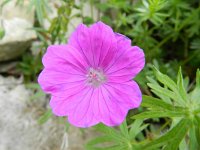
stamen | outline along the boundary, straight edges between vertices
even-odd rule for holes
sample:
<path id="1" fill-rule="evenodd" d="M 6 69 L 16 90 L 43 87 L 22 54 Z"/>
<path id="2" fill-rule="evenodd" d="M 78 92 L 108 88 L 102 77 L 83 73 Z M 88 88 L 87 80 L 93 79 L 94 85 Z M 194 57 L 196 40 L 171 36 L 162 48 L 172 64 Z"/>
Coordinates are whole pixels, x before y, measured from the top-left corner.
<path id="1" fill-rule="evenodd" d="M 98 69 L 96 69 L 90 68 L 87 75 L 86 74 L 87 80 L 87 84 L 91 85 L 92 86 L 97 87 L 99 86 L 106 81 L 106 77 L 103 71 L 104 70 Z"/>

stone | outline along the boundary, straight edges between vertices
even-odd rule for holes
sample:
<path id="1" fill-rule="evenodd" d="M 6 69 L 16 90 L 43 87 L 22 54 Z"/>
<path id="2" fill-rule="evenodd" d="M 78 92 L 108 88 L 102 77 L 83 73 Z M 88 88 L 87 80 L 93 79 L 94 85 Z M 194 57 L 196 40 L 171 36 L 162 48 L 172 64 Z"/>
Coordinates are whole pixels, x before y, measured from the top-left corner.
<path id="1" fill-rule="evenodd" d="M 44 110 L 44 106 L 47 101 L 43 98 L 34 102 L 29 100 L 32 95 L 32 91 L 28 90 L 22 82 L 22 79 L 16 79 L 13 77 L 4 77 L 0 76 L 0 111 L 1 109 L 0 118 L 0 150 L 55 150 L 59 149 L 63 145 L 65 150 L 66 150 L 68 146 L 68 135 L 65 131 L 64 124 L 59 123 L 55 118 L 50 118 L 46 123 L 42 125 L 38 124 L 38 119 L 41 115 Z"/>
<path id="2" fill-rule="evenodd" d="M 84 133 L 77 127 L 70 126 L 66 133 L 65 125 L 66 117 L 61 121 L 61 117 L 57 117 L 53 116 L 47 122 L 43 124 L 39 124 L 38 120 L 41 116 L 49 107 L 49 97 L 44 96 L 33 100 L 31 98 L 34 92 L 26 87 L 23 83 L 23 78 L 15 78 L 11 76 L 7 77 L 0 76 L 0 111 L 1 109 L 0 118 L 0 150 L 81 150 L 85 149 L 84 146 L 88 140 L 98 136 L 99 134 L 92 129 L 93 128 L 84 129 Z"/>
<path id="3" fill-rule="evenodd" d="M 70 127 L 68 131 L 68 150 L 84 150 L 85 148 L 85 144 L 90 140 L 94 138 L 99 136 L 100 134 L 100 133 L 96 131 L 92 128 L 87 128 L 82 131 L 78 128 L 71 126 Z"/>
<path id="4" fill-rule="evenodd" d="M 29 7 L 30 1 L 26 0 L 25 0 L 23 5 L 16 5 L 16 0 L 12 0 L 7 3 L 7 4 L 3 6 L 2 12 L 0 18 L 1 25 L 0 26 L 5 32 L 5 34 L 1 40 L 0 41 L 0 62 L 2 61 L 6 61 L 12 59 L 13 59 L 21 55 L 30 45 L 32 40 L 36 38 L 36 34 L 34 30 L 32 29 L 34 22 L 34 12 L 35 11 L 26 9 Z"/>

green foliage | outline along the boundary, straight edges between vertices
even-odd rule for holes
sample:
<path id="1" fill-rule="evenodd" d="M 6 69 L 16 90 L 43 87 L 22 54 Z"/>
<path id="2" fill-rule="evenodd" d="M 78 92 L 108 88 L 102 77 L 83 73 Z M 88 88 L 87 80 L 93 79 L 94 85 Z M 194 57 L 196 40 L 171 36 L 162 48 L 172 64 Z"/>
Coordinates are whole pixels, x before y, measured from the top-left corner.
<path id="1" fill-rule="evenodd" d="M 33 7 L 36 11 L 35 10 L 37 18 L 40 24 L 42 25 L 44 21 L 43 22 L 43 18 L 46 16 L 46 10 L 47 10 L 49 9 L 48 4 L 48 0 L 30 0 L 30 2 L 29 9 L 33 9 Z M 18 1 L 22 1 L 24 0 L 20 0 Z"/>
<path id="2" fill-rule="evenodd" d="M 183 0 L 145 0 L 133 1 L 129 0 L 125 1 L 119 0 L 107 0 L 103 2 L 99 0 L 91 0 L 89 1 L 83 0 L 77 3 L 73 0 L 59 0 L 60 5 L 56 6 L 57 10 L 57 16 L 51 19 L 47 14 L 52 11 L 47 0 L 42 1 L 38 0 L 31 0 L 27 12 L 35 8 L 36 18 L 36 23 L 34 29 L 37 33 L 39 41 L 42 41 L 40 49 L 44 52 L 48 45 L 56 43 L 66 43 L 68 37 L 66 34 L 71 19 L 76 18 L 80 19 L 85 24 L 89 25 L 99 20 L 101 20 L 112 26 L 115 32 L 121 33 L 131 38 L 133 42 L 133 45 L 138 45 L 145 51 L 146 61 L 151 64 L 154 59 L 159 62 L 161 68 L 167 64 L 172 65 L 176 61 L 178 66 L 183 66 L 183 71 L 192 76 L 191 72 L 194 72 L 200 64 L 199 42 L 200 28 L 199 18 L 200 10 L 198 1 L 192 0 L 193 1 Z M 48 20 L 51 26 L 47 29 L 44 29 L 43 22 L 44 22 L 44 18 Z M 84 15 L 83 10 L 85 5 L 89 5 L 88 11 L 90 15 Z M 24 0 L 18 0 L 17 5 L 23 5 Z M 94 9 L 98 10 L 97 18 L 94 17 Z M 4 0 L 1 7 L 2 7 L 11 0 Z M 77 13 L 71 13 L 73 9 Z M 148 74 L 148 70 L 147 71 L 143 74 Z M 142 84 L 146 84 L 146 81 Z M 34 59 L 30 61 L 34 61 Z"/>
<path id="3" fill-rule="evenodd" d="M 179 144 L 183 138 L 186 134 L 188 130 L 189 125 L 190 127 L 190 123 L 189 121 L 191 120 L 183 119 L 179 122 L 179 123 L 164 135 L 160 137 L 157 139 L 156 139 L 145 145 L 143 149 L 150 150 L 154 150 L 164 145 L 165 145 L 163 149 L 166 150 L 176 150 L 178 148 Z"/>
<path id="4" fill-rule="evenodd" d="M 117 128 L 107 127 L 101 124 L 98 125 L 94 128 L 103 133 L 103 135 L 91 140 L 86 146 L 87 150 L 103 149 L 107 150 L 114 149 L 119 150 L 123 149 L 132 150 L 155 150 L 159 149 L 168 150 L 187 149 L 195 150 L 200 149 L 200 145 L 198 142 L 200 138 L 200 99 L 199 101 L 200 93 L 200 72 L 198 68 L 196 75 L 196 85 L 192 90 L 188 91 L 189 86 L 183 77 L 180 67 L 177 77 L 177 82 L 174 82 L 170 77 L 154 68 L 154 72 L 156 80 L 149 77 L 149 82 L 148 86 L 150 87 L 152 91 L 157 97 L 155 97 L 144 95 L 143 100 L 141 105 L 145 110 L 131 117 L 134 121 L 127 125 L 127 122 L 125 121 Z M 165 124 L 160 126 L 160 129 L 156 130 L 162 133 L 158 135 L 149 128 L 148 129 L 149 123 L 146 122 L 152 122 L 154 118 L 161 118 L 170 119 Z M 150 132 L 154 136 L 149 138 L 146 134 Z"/>
<path id="5" fill-rule="evenodd" d="M 41 124 L 45 123 L 52 115 L 52 113 L 51 109 L 49 109 L 38 119 L 38 123 Z"/>
<path id="6" fill-rule="evenodd" d="M 60 1 L 61 5 L 55 7 L 59 7 L 57 9 L 57 16 L 52 19 L 50 19 L 47 15 L 47 13 L 52 11 L 49 7 L 47 1 L 33 0 L 32 0 L 31 7 L 35 7 L 38 21 L 39 21 L 39 23 L 38 27 L 34 28 L 33 29 L 37 32 L 39 39 L 43 42 L 45 47 L 46 47 L 50 44 L 59 43 L 66 43 L 67 38 L 66 37 L 66 33 L 68 30 L 68 25 L 71 18 L 72 20 L 71 13 L 72 9 L 76 7 L 76 6 L 73 0 L 69 1 Z M 45 18 L 49 21 L 50 25 L 51 26 L 47 29 L 44 29 L 43 24 L 44 21 L 42 20 Z"/>
<path id="7" fill-rule="evenodd" d="M 103 149 L 108 150 L 157 150 L 161 149 L 166 150 L 183 150 L 185 149 L 196 150 L 200 149 L 200 76 L 200 72 L 198 68 L 200 64 L 200 2 L 196 0 L 140 0 L 136 1 L 128 0 L 108 0 L 104 1 L 98 0 L 81 0 L 79 4 L 72 0 L 59 0 L 61 5 L 57 6 L 57 16 L 53 18 L 49 18 L 47 14 L 51 9 L 48 4 L 48 0 L 31 0 L 27 12 L 34 8 L 36 20 L 35 25 L 32 29 L 36 31 L 38 39 L 41 43 L 37 49 L 41 49 L 37 55 L 33 55 L 29 52 L 22 57 L 19 67 L 25 78 L 26 82 L 30 83 L 37 80 L 37 76 L 42 68 L 41 58 L 48 45 L 55 44 L 66 43 L 68 38 L 68 26 L 73 18 L 79 19 L 88 26 L 100 19 L 112 27 L 114 31 L 126 35 L 133 41 L 132 44 L 140 46 L 144 50 L 147 64 L 142 73 L 135 78 L 141 86 L 144 95 L 142 104 L 140 108 L 130 113 L 125 121 L 119 127 L 111 128 L 100 124 L 94 127 L 97 131 L 101 132 L 100 136 L 91 140 L 85 147 L 89 150 L 99 150 Z M 32 83 L 27 86 L 35 90 L 35 95 L 30 99 L 36 99 L 44 95 L 37 84 Z M 39 119 L 39 123 L 45 123 L 52 115 L 52 111 L 48 110 Z M 89 14 L 85 15 L 83 10 L 87 2 L 89 6 L 88 10 Z M 49 28 L 44 28 L 44 19 L 48 20 L 50 24 Z M 4 30 L 1 26 L 0 31 L 0 39 L 5 35 Z M 11 0 L 3 0 L 1 4 L 1 8 Z M 17 0 L 17 5 L 23 5 L 24 0 Z M 97 18 L 94 17 L 94 9 L 98 10 Z M 180 68 L 176 76 L 176 71 L 180 65 L 183 69 Z M 196 79 L 194 73 L 197 69 Z M 70 126 L 67 122 L 66 129 Z M 77 13 L 71 13 L 73 9 Z M 136 112 L 138 114 L 132 116 Z M 190 76 L 184 78 L 183 76 Z"/>
<path id="8" fill-rule="evenodd" d="M 106 126 L 102 124 L 100 124 L 94 127 L 97 130 L 103 133 L 103 135 L 99 136 L 98 137 L 93 139 L 89 142 L 87 143 L 86 148 L 86 149 L 91 150 L 104 150 L 102 149 L 111 150 L 130 150 L 134 149 L 137 150 L 141 149 L 141 146 L 137 139 L 141 133 L 146 127 L 147 129 L 148 124 L 143 124 L 143 121 L 138 119 L 139 120 L 135 120 L 131 125 L 127 125 L 126 119 L 119 127 L 120 128 L 111 128 Z"/>
<path id="9" fill-rule="evenodd" d="M 136 17 L 140 18 L 141 23 L 148 20 L 152 22 L 153 24 L 158 25 L 162 24 L 164 21 L 164 19 L 169 15 L 161 11 L 168 6 L 167 1 L 163 0 L 153 0 L 145 1 L 147 0 L 142 0 L 142 5 L 134 9 L 137 11 Z"/>
<path id="10" fill-rule="evenodd" d="M 44 92 L 42 90 L 40 86 L 36 83 L 30 83 L 26 84 L 26 86 L 27 88 L 32 90 L 34 93 L 35 94 L 31 96 L 30 99 L 30 100 L 34 101 L 32 100 L 37 100 L 38 98 L 42 98 L 46 96 Z"/>
<path id="11" fill-rule="evenodd" d="M 133 45 L 138 45 L 144 49 L 146 56 L 146 60 L 151 62 L 155 58 L 161 61 L 168 60 L 168 63 L 174 59 L 175 59 L 181 62 L 180 65 L 185 65 L 190 66 L 191 63 L 195 67 L 193 71 L 198 67 L 200 63 L 200 59 L 199 52 L 194 52 L 190 46 L 193 42 L 198 40 L 200 35 L 200 23 L 199 25 L 200 10 L 198 6 L 200 3 L 194 0 L 190 1 L 184 0 L 154 0 L 124 1 L 108 0 L 105 2 L 101 2 L 97 0 L 95 4 L 98 9 L 103 12 L 104 12 L 102 17 L 101 15 L 101 19 L 113 27 L 115 31 L 129 36 L 133 41 Z"/>
<path id="12" fill-rule="evenodd" d="M 151 79 L 149 84 L 148 84 L 154 94 L 155 94 L 160 98 L 156 98 L 149 96 L 143 96 L 143 100 L 142 105 L 143 107 L 147 108 L 147 110 L 132 117 L 135 119 L 147 119 L 157 117 L 166 117 L 171 118 L 172 124 L 176 124 L 175 126 L 171 127 L 170 131 L 165 134 L 159 138 L 154 140 L 146 145 L 147 149 L 154 149 L 157 147 L 164 146 L 164 149 L 175 150 L 177 149 L 179 145 L 182 140 L 186 140 L 187 135 L 190 139 L 189 144 L 192 149 L 199 149 L 200 147 L 197 141 L 199 140 L 199 132 L 196 132 L 196 130 L 199 130 L 200 105 L 199 98 L 200 97 L 199 79 L 200 79 L 199 70 L 197 70 L 196 80 L 196 84 L 195 88 L 191 91 L 187 92 L 188 86 L 184 86 L 184 80 L 182 76 L 181 69 L 179 69 L 177 80 L 177 84 L 167 76 L 155 69 L 156 78 L 159 83 Z"/>
<path id="13" fill-rule="evenodd" d="M 47 14 L 52 11 L 47 0 L 30 0 L 30 4 L 27 10 L 27 14 L 30 10 L 35 9 L 36 19 L 35 27 L 33 29 L 37 32 L 38 38 L 42 42 L 41 49 L 44 53 L 49 44 L 60 43 L 66 43 L 67 39 L 66 33 L 71 19 L 76 18 L 81 19 L 83 23 L 89 25 L 98 20 L 101 20 L 112 26 L 115 32 L 121 33 L 131 38 L 133 42 L 133 45 L 139 45 L 145 52 L 147 62 L 152 63 L 152 60 L 156 60 L 163 65 L 167 64 L 171 64 L 175 61 L 184 68 L 183 71 L 192 76 L 191 72 L 194 72 L 200 64 L 199 42 L 200 30 L 200 13 L 199 2 L 195 0 L 187 1 L 189 0 L 140 0 L 136 1 L 126 0 L 127 1 L 119 0 L 108 0 L 104 1 L 96 0 L 88 0 L 90 1 L 83 0 L 77 3 L 73 0 L 57 0 L 61 4 L 57 6 L 57 16 L 52 19 Z M 89 5 L 88 11 L 90 15 L 84 15 L 83 10 L 85 5 Z M 44 19 L 48 20 L 50 24 L 49 29 L 44 29 Z M 9 0 L 3 0 L 1 4 L 1 8 L 11 1 Z M 17 0 L 17 5 L 23 5 L 24 0 Z M 94 9 L 98 10 L 97 18 L 94 17 Z M 72 14 L 73 9 L 76 13 Z M 3 36 L 4 32 L 2 32 L 1 37 Z M 34 57 L 33 59 L 30 61 L 34 61 Z"/>
<path id="14" fill-rule="evenodd" d="M 4 36 L 5 35 L 5 31 L 1 26 L 0 28 L 0 41 Z"/>
<path id="15" fill-rule="evenodd" d="M 1 17 L 0 20 L 0 40 L 4 37 L 5 33 L 5 31 L 3 21 Z M 2 12 L 3 6 L 7 4 L 10 0 L 4 0 L 4 1 L 0 3 L 0 15 L 2 15 Z"/>
<path id="16" fill-rule="evenodd" d="M 37 76 L 36 76 L 41 69 L 42 68 L 41 55 L 42 54 L 35 56 L 37 57 L 33 57 L 30 53 L 25 54 L 27 55 L 23 55 L 22 60 L 18 65 L 19 70 L 22 72 L 25 78 L 25 82 L 30 82 L 32 80 L 36 80 L 37 78 Z"/>

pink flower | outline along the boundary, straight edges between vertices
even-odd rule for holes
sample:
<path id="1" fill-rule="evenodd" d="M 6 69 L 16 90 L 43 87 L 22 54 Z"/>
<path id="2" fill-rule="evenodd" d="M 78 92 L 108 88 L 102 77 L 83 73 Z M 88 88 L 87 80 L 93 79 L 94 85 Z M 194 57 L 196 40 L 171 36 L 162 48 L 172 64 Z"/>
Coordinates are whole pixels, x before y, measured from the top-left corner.
<path id="1" fill-rule="evenodd" d="M 49 46 L 46 53 L 43 58 L 44 69 L 39 76 L 38 81 L 44 91 L 51 94 L 50 105 L 54 114 L 58 116 L 68 116 L 68 121 L 72 124 L 78 127 L 87 127 L 92 126 L 101 122 L 108 126 L 113 126 L 121 124 L 127 115 L 128 110 L 139 107 L 142 98 L 140 89 L 136 82 L 132 80 L 142 69 L 145 63 L 144 53 L 138 46 L 131 46 L 131 40 L 123 35 L 116 33 L 108 26 L 101 22 L 98 22 L 89 27 L 85 26 L 84 24 L 80 24 L 70 38 L 68 44 L 62 45 L 53 45 Z"/>

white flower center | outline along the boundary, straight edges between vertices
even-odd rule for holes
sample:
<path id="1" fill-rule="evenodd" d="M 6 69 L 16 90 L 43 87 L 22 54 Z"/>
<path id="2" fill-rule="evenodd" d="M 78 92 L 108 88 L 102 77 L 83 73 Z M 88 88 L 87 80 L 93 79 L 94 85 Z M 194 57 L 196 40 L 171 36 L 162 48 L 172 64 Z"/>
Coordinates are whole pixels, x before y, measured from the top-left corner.
<path id="1" fill-rule="evenodd" d="M 99 86 L 106 81 L 106 77 L 103 71 L 104 70 L 98 69 L 90 68 L 86 76 L 87 78 L 87 84 L 91 85 L 92 86 L 97 87 Z"/>

